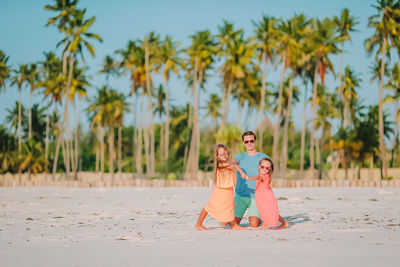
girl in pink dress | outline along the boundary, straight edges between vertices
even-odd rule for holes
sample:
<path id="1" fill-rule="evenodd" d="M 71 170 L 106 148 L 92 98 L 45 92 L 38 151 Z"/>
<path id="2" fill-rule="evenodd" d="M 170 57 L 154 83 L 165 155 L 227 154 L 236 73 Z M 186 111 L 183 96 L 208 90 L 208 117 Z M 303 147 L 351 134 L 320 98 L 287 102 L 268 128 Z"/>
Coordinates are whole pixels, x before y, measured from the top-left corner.
<path id="1" fill-rule="evenodd" d="M 255 192 L 255 199 L 258 210 L 262 219 L 263 223 L 259 228 L 263 229 L 267 229 L 269 227 L 274 227 L 278 226 L 278 222 L 282 222 L 280 226 L 275 229 L 285 228 L 289 226 L 287 222 L 279 215 L 278 204 L 271 187 L 270 186 L 271 180 L 271 176 L 273 172 L 274 168 L 273 162 L 268 158 L 264 158 L 260 160 L 258 168 L 259 168 L 259 172 L 258 176 L 247 178 L 250 180 L 257 180 Z"/>

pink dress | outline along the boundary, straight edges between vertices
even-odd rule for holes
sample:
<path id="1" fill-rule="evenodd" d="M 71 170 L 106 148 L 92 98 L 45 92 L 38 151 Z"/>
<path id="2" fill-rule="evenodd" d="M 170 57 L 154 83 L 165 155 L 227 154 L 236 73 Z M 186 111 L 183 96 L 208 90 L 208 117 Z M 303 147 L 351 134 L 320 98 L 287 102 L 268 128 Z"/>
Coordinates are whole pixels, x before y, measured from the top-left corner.
<path id="1" fill-rule="evenodd" d="M 270 174 L 262 175 L 263 179 L 257 180 L 255 192 L 255 197 L 256 205 L 261 217 L 264 224 L 273 227 L 278 226 L 279 220 L 279 215 L 278 204 L 271 187 L 270 186 Z"/>

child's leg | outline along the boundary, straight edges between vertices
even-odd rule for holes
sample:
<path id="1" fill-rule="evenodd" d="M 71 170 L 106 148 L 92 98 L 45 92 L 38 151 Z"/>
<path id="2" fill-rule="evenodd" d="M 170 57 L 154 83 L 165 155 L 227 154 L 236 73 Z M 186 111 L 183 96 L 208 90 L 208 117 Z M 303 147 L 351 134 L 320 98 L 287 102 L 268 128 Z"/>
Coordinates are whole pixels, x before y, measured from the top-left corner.
<path id="1" fill-rule="evenodd" d="M 195 226 L 196 229 L 201 230 L 206 230 L 208 229 L 204 227 L 202 223 L 203 223 L 204 220 L 208 213 L 205 209 L 203 209 L 200 214 L 197 222 Z"/>
<path id="2" fill-rule="evenodd" d="M 275 229 L 278 229 L 287 228 L 289 225 L 279 214 L 279 220 L 281 223 L 281 225 L 280 226 Z"/>

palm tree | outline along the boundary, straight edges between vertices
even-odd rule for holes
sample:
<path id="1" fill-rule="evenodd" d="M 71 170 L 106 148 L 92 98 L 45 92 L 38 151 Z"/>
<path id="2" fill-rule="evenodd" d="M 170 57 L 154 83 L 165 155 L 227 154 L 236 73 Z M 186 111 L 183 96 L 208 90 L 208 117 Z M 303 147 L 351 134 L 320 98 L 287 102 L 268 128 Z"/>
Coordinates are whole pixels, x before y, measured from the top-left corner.
<path id="1" fill-rule="evenodd" d="M 154 114 L 159 116 L 160 121 L 162 121 L 162 118 L 165 113 L 166 115 L 166 109 L 167 109 L 165 101 L 166 99 L 166 91 L 164 91 L 164 88 L 162 84 L 160 84 L 157 90 L 153 95 L 156 102 L 154 106 L 153 105 L 154 111 L 153 109 Z M 165 149 L 164 144 L 164 140 L 165 136 L 164 131 L 164 126 L 161 122 L 160 125 L 160 139 L 159 143 L 160 150 L 159 148 L 160 161 L 163 165 L 165 164 L 164 159 L 164 153 L 163 149 Z M 167 164 L 165 165 L 168 165 L 168 161 Z"/>
<path id="2" fill-rule="evenodd" d="M 138 45 L 139 41 L 132 41 L 130 40 L 127 45 L 126 49 L 117 50 L 116 53 L 118 53 L 122 58 L 119 66 L 124 69 L 124 73 L 128 73 L 131 81 L 131 92 L 133 116 L 134 125 L 136 126 L 136 131 L 134 127 L 133 141 L 132 143 L 136 161 L 136 172 L 139 177 L 143 174 L 142 165 L 143 135 L 142 128 L 142 120 L 138 120 L 136 115 L 138 108 L 140 111 L 140 102 L 138 101 L 139 93 L 139 89 L 141 88 L 140 98 L 142 99 L 144 95 L 145 85 L 146 80 L 145 65 L 145 56 L 144 49 Z M 134 169 L 133 165 L 131 169 Z"/>
<path id="3" fill-rule="evenodd" d="M 50 97 L 47 107 L 46 118 L 46 133 L 45 156 L 45 160 L 48 160 L 49 141 L 50 121 L 49 110 L 52 104 L 55 103 L 55 113 L 58 117 L 58 111 L 57 104 L 61 105 L 63 93 L 64 93 L 66 79 L 62 72 L 62 61 L 57 57 L 55 53 L 51 52 L 45 53 L 44 52 L 45 60 L 41 62 L 41 70 L 43 78 L 41 82 L 38 85 L 38 87 L 43 88 L 43 93 L 45 98 Z M 62 140 L 62 135 L 59 131 L 61 128 L 58 126 L 53 125 L 57 130 L 57 141 L 55 155 L 53 162 L 53 180 L 58 169 L 57 168 L 58 158 Z M 66 163 L 66 158 L 64 158 L 64 163 Z"/>
<path id="4" fill-rule="evenodd" d="M 221 67 L 221 71 L 223 79 L 223 94 L 222 103 L 223 111 L 221 123 L 218 132 L 222 131 L 225 126 L 229 109 L 229 103 L 233 88 L 236 81 L 243 78 L 250 72 L 249 68 L 255 49 L 255 43 L 250 39 L 245 39 L 243 29 L 234 30 L 234 25 L 226 21 L 225 20 L 223 26 L 219 26 L 219 35 L 217 36 L 219 41 L 218 55 L 224 59 L 224 61 Z"/>
<path id="5" fill-rule="evenodd" d="M 394 119 L 395 123 L 394 128 L 394 135 L 393 142 L 392 157 L 390 167 L 393 167 L 393 158 L 395 149 L 397 148 L 397 156 L 399 163 L 400 161 L 400 157 L 399 134 L 398 128 L 399 124 L 399 112 L 398 103 L 400 96 L 400 66 L 397 64 L 395 64 L 392 69 L 390 78 L 386 86 L 388 89 L 393 90 L 393 95 L 387 95 L 384 101 L 385 103 L 389 102 L 393 102 L 394 104 Z"/>
<path id="6" fill-rule="evenodd" d="M 319 156 L 318 154 L 319 160 L 318 164 L 319 166 L 319 179 L 322 179 L 323 164 L 323 152 L 325 140 L 329 137 L 330 130 L 332 127 L 332 122 L 329 120 L 334 118 L 339 117 L 336 109 L 334 104 L 337 100 L 335 94 L 330 94 L 327 90 L 326 86 L 318 85 L 317 90 L 318 90 L 317 97 L 317 103 L 319 108 L 316 115 L 316 122 L 315 127 L 321 129 L 321 133 L 320 144 L 316 144 L 319 146 Z"/>
<path id="7" fill-rule="evenodd" d="M 44 171 L 47 164 L 47 161 L 45 161 L 42 155 L 43 155 L 43 149 L 41 143 L 34 140 L 28 140 L 24 145 L 24 157 L 23 161 L 19 164 L 19 171 L 22 171 L 27 170 L 28 172 L 28 179 L 31 180 L 31 173 L 35 174 Z"/>
<path id="8" fill-rule="evenodd" d="M 219 95 L 214 93 L 209 95 L 209 98 L 204 109 L 206 109 L 206 112 L 205 117 L 206 117 L 210 116 L 212 120 L 212 124 L 215 125 L 216 125 L 217 119 L 221 117 L 221 111 L 220 113 L 221 103 L 221 98 L 218 96 Z"/>
<path id="9" fill-rule="evenodd" d="M 10 66 L 7 65 L 7 62 L 9 58 L 1 49 L 0 52 L 0 92 L 6 88 L 6 80 L 9 78 L 10 74 Z"/>
<path id="10" fill-rule="evenodd" d="M 13 109 L 6 109 L 7 112 L 6 121 L 10 126 L 11 129 L 14 129 L 14 137 L 17 138 L 18 127 L 19 123 L 19 101 L 16 101 Z M 26 118 L 25 109 L 23 105 L 21 105 L 21 116 L 22 120 L 25 120 Z"/>
<path id="11" fill-rule="evenodd" d="M 97 73 L 105 74 L 106 76 L 105 78 L 108 85 L 110 76 L 112 76 L 118 74 L 118 71 L 119 63 L 114 61 L 113 57 L 109 55 L 106 55 L 103 62 L 102 69 Z"/>
<path id="12" fill-rule="evenodd" d="M 89 102 L 91 103 L 87 110 L 92 114 L 89 116 L 92 120 L 91 124 L 95 127 L 98 126 L 102 129 L 107 125 L 109 132 L 108 138 L 109 150 L 109 172 L 112 173 L 112 177 L 114 177 L 114 169 L 113 165 L 114 159 L 114 131 L 115 127 L 122 124 L 123 119 L 123 115 L 126 110 L 126 104 L 124 100 L 124 96 L 113 89 L 109 89 L 107 86 L 103 86 L 101 89 L 97 90 L 97 96 Z M 104 172 L 104 144 L 105 143 L 101 142 L 101 171 Z M 100 140 L 104 140 L 104 131 L 102 130 L 100 131 L 101 135 Z"/>
<path id="13" fill-rule="evenodd" d="M 263 15 L 261 21 L 257 22 L 252 21 L 255 28 L 256 46 L 259 63 L 263 65 L 263 72 L 261 88 L 260 109 L 260 121 L 263 121 L 265 114 L 265 104 L 266 84 L 267 68 L 276 53 L 278 32 L 277 29 L 278 21 L 276 18 Z M 263 127 L 260 127 L 258 144 L 259 146 L 259 150 L 262 151 L 263 143 Z"/>
<path id="14" fill-rule="evenodd" d="M 28 134 L 28 138 L 29 140 L 32 136 L 32 110 L 31 112 L 32 104 L 32 100 L 33 94 L 37 87 L 40 82 L 39 69 L 38 71 L 37 65 L 33 63 L 33 64 L 28 65 L 27 72 L 26 71 L 27 81 L 30 87 L 30 94 L 28 110 L 28 121 L 29 129 Z"/>
<path id="15" fill-rule="evenodd" d="M 341 83 L 341 90 L 340 95 L 342 95 L 344 100 L 344 111 L 343 111 L 346 123 L 342 124 L 345 126 L 349 124 L 348 123 L 350 120 L 350 104 L 352 100 L 357 98 L 356 88 L 360 88 L 361 79 L 357 77 L 357 74 L 349 67 L 351 66 L 346 66 L 343 79 Z M 348 118 L 345 117 L 347 116 Z"/>
<path id="16" fill-rule="evenodd" d="M 120 93 L 116 93 L 114 97 L 113 102 L 111 103 L 114 107 L 115 108 L 114 113 L 114 117 L 115 125 L 118 129 L 118 171 L 121 175 L 122 171 L 122 135 L 123 121 L 125 113 L 128 111 L 128 105 L 125 99 L 126 99 L 125 95 L 124 95 Z"/>
<path id="17" fill-rule="evenodd" d="M 76 9 L 79 0 L 55 0 L 53 5 L 47 5 L 43 8 L 46 10 L 59 13 L 56 16 L 49 18 L 45 26 L 55 25 L 58 29 L 64 36 L 63 40 L 60 41 L 57 45 L 57 47 L 63 43 L 62 62 L 62 72 L 65 77 L 67 76 L 67 69 L 68 53 L 67 49 L 68 43 L 67 44 L 68 37 L 72 31 L 71 25 Z M 64 162 L 66 173 L 67 178 L 69 177 L 70 163 L 70 145 L 67 136 L 66 141 L 63 137 L 63 132 L 69 129 L 69 124 L 68 113 L 66 112 L 64 110 L 64 128 L 68 123 L 68 129 L 64 129 L 60 128 L 61 132 L 60 131 L 59 139 L 57 147 L 59 147 L 62 141 L 62 147 L 65 148 L 66 147 Z M 65 88 L 62 92 L 65 94 L 65 101 L 64 103 L 66 111 L 68 110 L 68 103 L 67 99 L 69 92 L 65 89 L 69 86 L 65 82 Z M 56 160 L 58 157 L 58 153 L 56 152 Z M 68 144 L 65 147 L 64 141 Z M 54 167 L 53 165 L 53 177 L 54 175 Z M 70 133 L 68 131 L 67 134 L 69 137 Z M 70 63 L 71 66 L 74 65 Z"/>
<path id="18" fill-rule="evenodd" d="M 201 88 L 204 82 L 207 70 L 211 69 L 214 60 L 215 46 L 213 38 L 210 32 L 207 30 L 198 32 L 191 36 L 192 42 L 190 46 L 186 51 L 189 56 L 189 65 L 187 77 L 191 80 L 192 86 L 192 102 L 194 106 L 192 113 L 193 121 L 192 135 L 190 141 L 189 159 L 188 170 L 190 170 L 192 180 L 196 179 L 197 174 L 200 150 L 200 138 L 199 115 L 199 95 L 197 89 L 197 83 Z"/>
<path id="19" fill-rule="evenodd" d="M 375 50 L 378 45 L 377 56 L 381 53 L 381 60 L 379 94 L 379 126 L 380 154 L 381 164 L 384 173 L 384 177 L 388 177 L 386 158 L 384 138 L 383 111 L 383 97 L 384 83 L 385 59 L 389 50 L 388 48 L 389 44 L 388 39 L 391 40 L 392 45 L 394 45 L 393 39 L 397 39 L 400 28 L 398 21 L 400 20 L 400 2 L 393 0 L 378 0 L 375 7 L 378 13 L 369 17 L 369 22 L 368 26 L 375 29 L 374 34 L 364 42 L 366 49 L 371 55 Z"/>
<path id="20" fill-rule="evenodd" d="M 324 86 L 325 81 L 325 77 L 327 70 L 331 70 L 332 73 L 334 73 L 334 69 L 329 57 L 330 54 L 334 54 L 340 51 L 339 50 L 336 45 L 338 39 L 334 32 L 335 28 L 334 22 L 330 18 L 326 18 L 322 21 L 315 19 L 312 22 L 312 29 L 311 38 L 307 39 L 308 45 L 312 51 L 311 54 L 314 60 L 315 64 L 315 68 L 313 85 L 312 118 L 311 130 L 310 139 L 310 168 L 313 174 L 314 166 L 314 136 L 316 115 L 317 101 L 317 78 L 319 74 L 322 86 Z"/>
<path id="21" fill-rule="evenodd" d="M 94 58 L 95 52 L 94 47 L 89 43 L 90 39 L 94 39 L 103 42 L 100 36 L 94 33 L 90 33 L 89 30 L 95 20 L 94 16 L 87 19 L 85 17 L 86 10 L 76 9 L 75 7 L 78 1 L 65 1 L 57 1 L 55 6 L 45 6 L 45 10 L 60 11 L 60 14 L 53 18 L 49 19 L 47 26 L 58 22 L 58 29 L 65 34 L 65 37 L 60 41 L 58 45 L 64 44 L 63 57 L 63 73 L 66 74 L 67 61 L 69 65 L 68 76 L 65 93 L 64 124 L 66 131 L 66 155 L 67 159 L 66 174 L 69 178 L 70 157 L 73 169 L 77 169 L 74 165 L 74 158 L 77 154 L 73 151 L 71 134 L 69 122 L 68 109 L 68 100 L 73 79 L 74 70 L 73 70 L 77 56 L 80 55 L 83 61 L 83 48 L 87 49 Z"/>
<path id="22" fill-rule="evenodd" d="M 18 151 L 21 152 L 22 136 L 22 124 L 21 126 L 22 118 L 22 109 L 21 111 L 22 98 L 21 93 L 22 95 L 22 87 L 25 83 L 27 80 L 27 69 L 28 69 L 27 65 L 21 65 L 20 64 L 19 69 L 12 71 L 15 73 L 14 74 L 11 78 L 11 86 L 16 85 L 18 86 L 19 97 L 19 101 L 18 116 L 19 117 L 18 122 Z"/>
<path id="23" fill-rule="evenodd" d="M 147 164 L 147 172 L 152 176 L 155 172 L 155 143 L 154 126 L 152 101 L 151 82 L 151 72 L 159 68 L 159 57 L 158 53 L 159 41 L 159 35 L 154 32 L 151 32 L 147 35 L 146 35 L 141 43 L 142 48 L 145 53 L 145 75 L 146 81 L 145 85 L 147 97 L 148 111 L 149 120 L 148 121 L 148 128 L 145 132 L 145 143 L 148 138 L 147 132 L 150 131 L 149 142 L 149 146 L 144 147 L 147 149 L 149 147 L 150 149 L 150 157 L 149 164 Z"/>
<path id="24" fill-rule="evenodd" d="M 336 25 L 339 36 L 338 42 L 341 42 L 340 61 L 340 65 L 338 73 L 339 82 L 338 91 L 338 95 L 342 94 L 342 75 L 343 63 L 344 43 L 347 41 L 351 41 L 350 32 L 358 31 L 354 27 L 359 23 L 355 17 L 351 15 L 349 9 L 345 8 L 341 10 L 341 16 L 339 17 L 335 16 L 333 19 Z M 348 115 L 345 111 L 342 123 L 342 127 L 346 128 L 349 120 Z"/>
<path id="25" fill-rule="evenodd" d="M 286 107 L 285 121 L 283 135 L 283 139 L 280 168 L 283 176 L 285 175 L 288 159 L 288 128 L 291 115 L 291 111 L 293 100 L 298 102 L 298 98 L 294 91 L 293 81 L 296 76 L 300 76 L 304 72 L 304 68 L 306 68 L 308 63 L 308 55 L 306 51 L 307 50 L 304 36 L 310 32 L 310 26 L 309 28 L 310 21 L 302 14 L 296 15 L 288 21 L 282 24 L 280 28 L 283 34 L 282 41 L 286 46 L 284 53 L 286 60 L 285 64 L 291 69 L 291 73 L 289 77 L 288 86 L 288 98 L 286 102 L 283 102 Z M 278 97 L 278 103 L 281 103 Z M 279 139 L 279 131 L 278 133 L 278 141 Z M 281 83 L 280 88 L 283 86 Z M 279 130 L 279 125 L 277 125 L 277 126 Z M 283 95 L 281 95 L 282 100 Z"/>
<path id="26" fill-rule="evenodd" d="M 165 90 L 165 99 L 166 103 L 165 114 L 166 118 L 165 125 L 164 158 L 167 163 L 166 165 L 167 169 L 166 170 L 168 173 L 169 143 L 169 122 L 170 118 L 169 111 L 169 86 L 168 82 L 170 77 L 170 72 L 173 71 L 177 76 L 179 73 L 179 67 L 183 66 L 183 60 L 179 56 L 180 50 L 178 50 L 180 43 L 172 41 L 172 37 L 167 35 L 163 41 L 160 47 L 160 60 L 163 65 L 163 71 L 162 80 L 164 84 Z"/>

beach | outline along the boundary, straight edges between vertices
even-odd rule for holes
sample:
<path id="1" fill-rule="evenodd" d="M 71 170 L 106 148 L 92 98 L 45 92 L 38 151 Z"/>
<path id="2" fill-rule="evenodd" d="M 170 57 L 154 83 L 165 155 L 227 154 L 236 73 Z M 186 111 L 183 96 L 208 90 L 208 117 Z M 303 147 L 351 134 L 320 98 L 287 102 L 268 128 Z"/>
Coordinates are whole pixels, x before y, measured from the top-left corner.
<path id="1" fill-rule="evenodd" d="M 355 188 L 339 187 L 309 188 L 276 188 L 274 192 L 278 200 L 280 213 L 290 224 L 290 228 L 279 230 L 251 230 L 233 231 L 208 216 L 204 224 L 210 231 L 198 231 L 193 228 L 201 209 L 207 201 L 211 191 L 211 187 L 153 188 L 126 187 L 76 188 L 46 187 L 2 187 L 0 193 L 0 266 L 209 266 L 382 266 L 395 266 L 399 260 L 400 238 L 400 188 L 379 188 L 371 187 Z M 246 213 L 241 225 L 250 229 Z"/>

